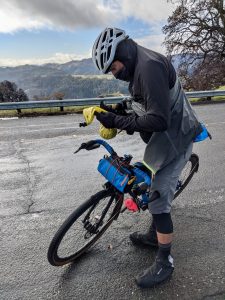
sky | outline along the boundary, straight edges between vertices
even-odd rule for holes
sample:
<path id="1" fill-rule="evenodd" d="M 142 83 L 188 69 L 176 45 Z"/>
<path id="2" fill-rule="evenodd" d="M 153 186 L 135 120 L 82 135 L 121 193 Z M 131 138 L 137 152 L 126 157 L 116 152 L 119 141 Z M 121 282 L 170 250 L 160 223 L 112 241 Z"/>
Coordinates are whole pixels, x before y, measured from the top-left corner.
<path id="1" fill-rule="evenodd" d="M 13 66 L 27 64 L 42 64 L 51 62 L 58 63 L 64 63 L 73 60 L 91 57 L 91 51 L 93 43 L 101 31 L 106 27 L 115 27 L 124 29 L 129 36 L 141 45 L 162 53 L 165 53 L 162 43 L 164 39 L 162 28 L 165 24 L 174 7 L 165 0 L 0 0 L 0 66 Z"/>

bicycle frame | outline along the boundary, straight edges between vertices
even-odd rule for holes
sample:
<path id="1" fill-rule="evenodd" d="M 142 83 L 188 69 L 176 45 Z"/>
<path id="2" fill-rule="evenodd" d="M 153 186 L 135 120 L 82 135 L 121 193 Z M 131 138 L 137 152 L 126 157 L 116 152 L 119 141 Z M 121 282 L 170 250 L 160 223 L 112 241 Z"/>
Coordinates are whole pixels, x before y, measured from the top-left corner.
<path id="1" fill-rule="evenodd" d="M 143 164 L 139 163 L 132 165 L 131 166 L 130 162 L 133 156 L 125 154 L 123 157 L 119 157 L 113 148 L 105 141 L 100 139 L 95 139 L 97 140 L 92 140 L 86 143 L 81 144 L 80 148 L 76 151 L 74 152 L 76 153 L 82 149 L 84 149 L 89 150 L 87 151 L 93 150 L 101 146 L 102 145 L 107 151 L 114 160 L 116 158 L 121 161 L 124 167 L 132 169 L 132 171 L 134 179 L 130 188 L 126 191 L 125 192 L 131 194 L 129 195 L 133 198 L 139 209 L 142 208 L 144 211 L 147 207 L 148 206 L 142 204 L 143 201 L 137 197 L 140 196 L 144 199 L 149 196 L 147 192 L 151 184 L 151 179 L 149 175 L 140 169 L 138 164 L 141 164 L 143 167 Z M 113 182 L 108 182 L 115 188 L 115 192 L 120 193 L 122 192 L 120 190 L 119 192 L 113 184 Z M 137 182 L 137 178 L 141 178 L 141 182 L 140 184 Z"/>
<path id="2" fill-rule="evenodd" d="M 117 188 L 118 184 L 114 185 L 108 180 L 107 176 L 102 175 L 107 179 L 107 181 L 104 186 L 106 190 L 102 190 L 93 195 L 87 200 L 73 211 L 60 227 L 54 236 L 50 244 L 48 251 L 48 261 L 55 266 L 61 266 L 70 262 L 74 261 L 84 253 L 100 238 L 116 218 L 128 208 L 133 211 L 144 210 L 143 201 L 144 200 L 139 198 L 145 196 L 148 201 L 145 205 L 147 209 L 149 202 L 154 201 L 154 193 L 150 193 L 151 181 L 147 181 L 151 176 L 141 163 L 131 165 L 130 163 L 132 156 L 126 155 L 119 157 L 112 147 L 107 142 L 100 140 L 94 140 L 82 144 L 78 150 L 75 153 L 82 149 L 91 150 L 95 149 L 103 145 L 110 154 L 117 158 L 119 162 L 118 171 L 119 173 L 121 167 L 131 167 L 127 169 L 117 177 L 119 184 L 123 181 L 124 176 L 131 168 L 131 174 L 127 177 L 134 179 L 132 171 L 137 170 L 136 176 L 141 175 L 141 178 L 137 178 L 136 186 L 133 180 L 130 185 L 126 180 L 126 186 L 121 191 Z M 175 192 L 174 198 L 180 194 L 190 181 L 194 173 L 198 171 L 199 161 L 197 154 L 192 154 L 189 160 L 191 167 L 189 171 L 187 171 L 187 176 L 179 182 L 178 190 Z M 81 229 L 81 246 L 79 238 L 77 246 L 73 244 L 70 252 L 67 246 L 67 241 L 64 245 L 64 238 L 66 234 L 69 240 L 72 236 L 67 233 L 73 225 Z M 126 199 L 124 202 L 124 193 L 131 195 L 132 199 Z M 117 173 L 117 168 L 111 171 L 111 175 Z M 58 251 L 62 245 L 62 252 Z M 106 164 L 105 167 L 110 166 Z"/>
<path id="3" fill-rule="evenodd" d="M 151 175 L 146 173 L 150 171 L 141 163 L 135 163 L 134 165 L 130 164 L 132 157 L 133 156 L 125 154 L 123 157 L 119 157 L 113 148 L 105 141 L 100 139 L 95 139 L 97 140 L 92 140 L 86 143 L 81 144 L 80 148 L 74 153 L 76 153 L 82 149 L 85 149 L 89 151 L 103 146 L 112 157 L 116 157 L 126 162 L 125 167 L 132 168 L 132 172 L 136 177 L 143 178 L 143 181 L 138 183 L 134 182 L 131 186 L 131 188 L 123 192 L 119 191 L 113 184 L 113 183 L 108 181 L 107 187 L 111 186 L 111 187 L 115 189 L 115 193 L 119 195 L 123 195 L 124 193 L 128 193 L 133 199 L 137 205 L 139 210 L 141 209 L 144 210 L 148 207 L 148 203 L 153 201 L 157 199 L 160 195 L 151 195 L 151 199 L 149 201 L 151 182 Z M 199 164 L 199 158 L 195 153 L 191 155 L 195 157 L 196 163 L 191 172 L 192 173 L 197 172 Z M 176 190 L 176 197 L 180 194 L 179 190 L 182 184 L 179 180 Z M 142 171 L 141 168 L 145 168 L 143 169 L 147 171 Z"/>

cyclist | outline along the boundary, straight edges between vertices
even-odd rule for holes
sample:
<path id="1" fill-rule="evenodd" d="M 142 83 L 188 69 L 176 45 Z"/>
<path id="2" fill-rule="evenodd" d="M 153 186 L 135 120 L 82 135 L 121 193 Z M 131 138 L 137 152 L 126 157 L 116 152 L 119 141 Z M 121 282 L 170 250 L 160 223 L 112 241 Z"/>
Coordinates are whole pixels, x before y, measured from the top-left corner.
<path id="1" fill-rule="evenodd" d="M 137 246 L 159 247 L 154 264 L 136 278 L 137 285 L 143 288 L 152 287 L 168 279 L 172 274 L 174 269 L 173 258 L 171 254 L 171 248 L 173 229 L 173 223 L 171 217 L 171 205 L 179 177 L 192 152 L 193 140 L 202 130 L 201 125 L 185 95 L 180 82 L 170 61 L 162 55 L 137 44 L 126 35 L 125 31 L 117 28 L 105 28 L 95 41 L 92 52 L 93 61 L 97 68 L 104 74 L 111 72 L 117 79 L 129 82 L 129 90 L 133 99 L 129 104 L 125 101 L 119 104 L 114 111 L 110 109 L 105 113 L 96 113 L 96 118 L 107 128 L 115 128 L 125 130 L 130 134 L 138 131 L 146 144 L 143 163 L 152 171 L 153 177 L 150 196 L 149 210 L 152 215 L 152 223 L 147 233 L 143 234 L 136 232 L 130 235 L 131 242 Z M 128 104 L 133 108 L 133 113 L 125 115 L 120 115 L 120 110 L 126 109 Z M 157 200 L 151 201 L 157 194 Z"/>

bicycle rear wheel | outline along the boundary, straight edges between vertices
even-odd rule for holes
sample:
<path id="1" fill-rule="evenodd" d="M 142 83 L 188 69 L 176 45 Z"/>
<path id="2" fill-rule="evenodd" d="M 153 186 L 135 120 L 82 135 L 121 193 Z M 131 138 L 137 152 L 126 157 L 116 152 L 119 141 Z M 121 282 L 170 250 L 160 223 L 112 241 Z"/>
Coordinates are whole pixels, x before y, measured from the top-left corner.
<path id="1" fill-rule="evenodd" d="M 68 217 L 57 231 L 50 244 L 47 255 L 49 263 L 55 266 L 60 266 L 74 261 L 89 249 L 101 236 L 111 224 L 116 217 L 118 217 L 123 200 L 123 195 L 118 194 L 112 190 L 103 190 L 94 195 L 80 206 Z"/>
<path id="2" fill-rule="evenodd" d="M 192 153 L 189 160 L 182 171 L 182 172 L 179 178 L 175 194 L 174 195 L 174 199 L 179 196 L 182 191 L 183 191 L 190 181 L 195 173 L 198 171 L 199 163 L 199 158 L 197 154 Z"/>

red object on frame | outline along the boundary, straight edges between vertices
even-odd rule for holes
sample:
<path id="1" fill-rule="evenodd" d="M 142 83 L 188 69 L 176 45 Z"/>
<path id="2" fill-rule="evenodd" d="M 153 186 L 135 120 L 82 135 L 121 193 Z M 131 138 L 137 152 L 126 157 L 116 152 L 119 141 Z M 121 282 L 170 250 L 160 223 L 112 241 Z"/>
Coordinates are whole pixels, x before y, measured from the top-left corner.
<path id="1" fill-rule="evenodd" d="M 137 212 L 139 210 L 137 205 L 133 199 L 131 198 L 127 198 L 124 202 L 125 207 L 129 210 L 133 212 Z"/>

